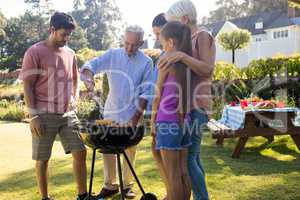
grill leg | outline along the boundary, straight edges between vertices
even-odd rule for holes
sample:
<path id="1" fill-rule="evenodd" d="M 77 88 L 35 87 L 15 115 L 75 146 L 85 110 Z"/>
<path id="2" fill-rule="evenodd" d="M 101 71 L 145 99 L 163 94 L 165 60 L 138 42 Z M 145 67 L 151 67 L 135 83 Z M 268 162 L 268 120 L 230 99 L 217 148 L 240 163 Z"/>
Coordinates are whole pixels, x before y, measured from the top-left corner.
<path id="1" fill-rule="evenodd" d="M 117 162 L 118 172 L 120 185 L 121 195 L 121 200 L 125 200 L 124 187 L 122 177 L 122 173 L 121 164 L 120 155 L 121 154 L 117 153 Z"/>
<path id="2" fill-rule="evenodd" d="M 92 194 L 92 187 L 93 181 L 94 169 L 95 161 L 96 153 L 96 149 L 93 149 L 93 154 L 92 158 L 91 171 L 90 177 L 89 192 L 89 198 Z"/>
<path id="3" fill-rule="evenodd" d="M 132 174 L 134 177 L 144 197 L 145 193 L 145 192 L 135 172 L 131 164 L 131 163 L 126 154 L 124 150 L 123 152 L 122 152 L 130 169 Z"/>

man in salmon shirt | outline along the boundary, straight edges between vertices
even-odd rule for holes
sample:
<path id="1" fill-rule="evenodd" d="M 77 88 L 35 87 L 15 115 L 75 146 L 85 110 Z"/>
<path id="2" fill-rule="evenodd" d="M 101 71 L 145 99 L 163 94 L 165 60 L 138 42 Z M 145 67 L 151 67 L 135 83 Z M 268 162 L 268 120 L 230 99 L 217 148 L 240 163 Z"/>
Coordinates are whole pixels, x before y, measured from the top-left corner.
<path id="1" fill-rule="evenodd" d="M 22 69 L 19 77 L 24 83 L 24 96 L 26 105 L 30 118 L 30 127 L 32 135 L 32 157 L 36 162 L 36 173 L 38 186 L 43 200 L 53 200 L 48 195 L 48 178 L 47 171 L 52 148 L 56 135 L 59 134 L 61 142 L 66 154 L 72 153 L 74 174 L 76 180 L 78 192 L 77 200 L 98 199 L 94 197 L 88 197 L 86 186 L 86 150 L 84 145 L 76 133 L 76 126 L 78 122 L 76 115 L 72 110 L 71 101 L 76 96 L 78 83 L 78 75 L 77 64 L 74 51 L 67 47 L 66 44 L 75 28 L 75 23 L 72 17 L 64 13 L 57 12 L 51 17 L 49 30 L 50 36 L 44 41 L 39 42 L 30 47 L 26 52 L 23 60 Z"/>

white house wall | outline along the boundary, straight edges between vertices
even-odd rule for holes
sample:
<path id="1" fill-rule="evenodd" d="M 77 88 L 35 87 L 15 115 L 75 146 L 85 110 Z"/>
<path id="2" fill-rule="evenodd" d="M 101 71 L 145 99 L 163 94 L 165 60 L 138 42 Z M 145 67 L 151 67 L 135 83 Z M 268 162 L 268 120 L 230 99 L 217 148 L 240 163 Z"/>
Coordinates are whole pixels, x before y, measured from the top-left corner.
<path id="1" fill-rule="evenodd" d="M 300 26 L 296 26 L 295 29 L 295 37 L 296 49 L 296 53 L 300 53 Z"/>
<path id="2" fill-rule="evenodd" d="M 279 54 L 288 55 L 294 54 L 296 53 L 300 53 L 300 26 L 291 26 L 287 27 L 282 27 L 284 28 L 266 30 L 266 35 L 260 35 L 252 36 L 249 46 L 246 48 L 241 50 L 237 50 L 235 58 L 237 66 L 242 67 L 246 67 L 252 60 L 256 60 L 262 58 L 266 58 L 273 57 Z M 222 47 L 217 43 L 217 53 L 216 60 L 219 61 L 231 62 L 232 58 L 231 51 L 224 51 Z M 273 32 L 279 30 L 288 30 L 289 32 L 287 38 L 283 38 L 275 39 L 273 37 Z M 257 42 L 255 41 L 257 37 L 261 37 L 263 41 Z"/>

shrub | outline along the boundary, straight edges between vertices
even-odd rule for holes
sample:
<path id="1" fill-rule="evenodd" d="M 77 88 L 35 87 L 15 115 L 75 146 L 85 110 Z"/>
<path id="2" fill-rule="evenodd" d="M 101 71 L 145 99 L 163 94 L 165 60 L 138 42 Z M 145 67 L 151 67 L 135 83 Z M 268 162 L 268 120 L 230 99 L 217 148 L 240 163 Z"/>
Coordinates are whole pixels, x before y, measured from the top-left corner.
<path id="1" fill-rule="evenodd" d="M 240 68 L 236 67 L 234 64 L 230 64 L 223 62 L 218 62 L 215 66 L 213 77 L 213 80 L 230 80 L 241 79 L 245 78 L 245 76 Z"/>
<path id="2" fill-rule="evenodd" d="M 77 115 L 80 120 L 90 120 L 99 119 L 100 113 L 100 109 L 101 109 L 99 105 L 93 100 L 85 99 L 79 99 L 77 102 Z"/>
<path id="3" fill-rule="evenodd" d="M 156 62 L 161 54 L 162 51 L 159 49 L 144 49 L 143 52 L 152 59 L 153 63 L 157 63 Z"/>
<path id="4" fill-rule="evenodd" d="M 22 99 L 23 95 L 23 85 L 21 84 L 0 84 L 0 99 L 14 100 L 18 100 Z"/>
<path id="5" fill-rule="evenodd" d="M 19 102 L 15 102 L 13 101 L 8 103 L 7 100 L 1 100 L 0 103 L 0 120 L 7 121 L 16 121 L 20 122 L 21 120 L 25 118 L 24 105 Z"/>
<path id="6" fill-rule="evenodd" d="M 248 66 L 248 67 L 243 70 L 247 77 L 247 78 L 251 79 L 264 77 L 268 76 L 272 77 L 284 74 L 285 75 L 293 76 L 297 76 L 300 75 L 300 55 L 294 55 L 296 56 L 284 57 L 280 57 L 264 59 L 255 60 L 251 62 Z"/>
<path id="7" fill-rule="evenodd" d="M 254 60 L 245 68 L 241 70 L 229 64 L 223 63 L 221 62 L 216 64 L 216 68 L 214 74 L 214 80 L 221 80 L 226 82 L 215 82 L 214 89 L 217 88 L 218 90 L 214 91 L 215 96 L 224 96 L 226 102 L 235 101 L 241 98 L 247 98 L 253 95 L 265 99 L 278 98 L 278 96 L 286 99 L 287 105 L 293 105 L 300 106 L 300 84 L 299 80 L 300 70 L 300 54 L 288 57 L 278 56 L 273 58 Z M 278 94 L 281 90 L 285 91 L 285 94 Z"/>
<path id="8" fill-rule="evenodd" d="M 9 102 L 5 99 L 1 100 L 0 101 L 0 108 L 7 108 L 9 106 Z"/>
<path id="9" fill-rule="evenodd" d="M 222 97 L 216 97 L 214 98 L 213 99 L 213 111 L 212 118 L 216 119 L 220 119 L 222 115 L 223 107 L 224 109 L 224 103 L 226 103 L 222 101 Z"/>
<path id="10" fill-rule="evenodd" d="M 98 51 L 91 49 L 87 48 L 83 48 L 83 49 L 78 50 L 76 54 L 77 60 L 78 61 L 78 65 L 79 67 L 83 66 L 84 63 L 96 57 L 103 55 L 106 52 L 104 51 Z"/>
<path id="11" fill-rule="evenodd" d="M 239 80 L 238 80 L 227 86 L 225 92 L 225 98 L 227 102 L 236 101 L 237 101 L 240 99 L 247 98 L 251 95 L 251 91 L 252 89 L 245 81 Z"/>

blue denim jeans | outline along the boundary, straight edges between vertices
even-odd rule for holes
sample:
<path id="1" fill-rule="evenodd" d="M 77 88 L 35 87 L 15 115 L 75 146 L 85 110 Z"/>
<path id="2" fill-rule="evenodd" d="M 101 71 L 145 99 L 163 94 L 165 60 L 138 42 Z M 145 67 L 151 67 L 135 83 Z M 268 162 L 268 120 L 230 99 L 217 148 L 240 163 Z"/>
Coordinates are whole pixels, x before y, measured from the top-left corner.
<path id="1" fill-rule="evenodd" d="M 156 150 L 166 149 L 167 150 L 177 150 L 186 149 L 191 145 L 190 136 L 189 134 L 185 134 L 185 133 L 179 123 L 175 122 L 156 122 Z"/>
<path id="2" fill-rule="evenodd" d="M 190 177 L 193 195 L 194 200 L 207 200 L 209 199 L 205 181 L 205 175 L 204 170 L 201 163 L 200 156 L 200 146 L 202 137 L 203 127 L 208 121 L 208 119 L 207 115 L 204 110 L 197 110 L 195 109 L 190 112 L 190 116 L 189 131 L 191 135 L 191 140 L 192 144 L 189 148 L 188 159 L 188 169 Z"/>

